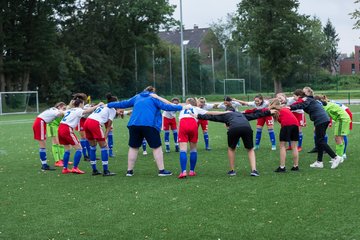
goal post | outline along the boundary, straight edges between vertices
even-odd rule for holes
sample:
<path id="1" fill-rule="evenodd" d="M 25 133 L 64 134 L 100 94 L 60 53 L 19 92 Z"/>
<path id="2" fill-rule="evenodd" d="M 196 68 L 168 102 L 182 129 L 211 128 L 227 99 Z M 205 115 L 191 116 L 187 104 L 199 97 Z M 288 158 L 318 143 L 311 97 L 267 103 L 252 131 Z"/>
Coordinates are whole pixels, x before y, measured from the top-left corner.
<path id="1" fill-rule="evenodd" d="M 229 83 L 239 82 L 237 83 L 241 86 L 242 84 L 243 92 L 244 96 L 246 94 L 245 85 L 245 79 L 225 79 L 223 80 L 224 96 L 228 95 L 225 93 L 227 92 L 226 89 L 227 85 L 232 85 Z"/>
<path id="2" fill-rule="evenodd" d="M 0 92 L 0 115 L 15 114 L 38 113 L 39 111 L 39 107 L 38 92 L 36 91 L 23 91 L 21 92 Z"/>

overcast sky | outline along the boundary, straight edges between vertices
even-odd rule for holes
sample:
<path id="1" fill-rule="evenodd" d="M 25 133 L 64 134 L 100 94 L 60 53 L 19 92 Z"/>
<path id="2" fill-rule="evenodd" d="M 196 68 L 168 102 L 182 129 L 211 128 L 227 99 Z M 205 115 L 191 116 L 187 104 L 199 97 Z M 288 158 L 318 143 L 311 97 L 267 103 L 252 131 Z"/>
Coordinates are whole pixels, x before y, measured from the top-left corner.
<path id="1" fill-rule="evenodd" d="M 353 30 L 352 28 L 355 21 L 348 15 L 355 10 L 358 5 L 354 4 L 354 0 L 300 0 L 299 13 L 314 16 L 314 15 L 321 19 L 323 26 L 329 18 L 338 33 L 340 39 L 339 44 L 339 50 L 340 52 L 349 54 L 354 51 L 354 45 L 360 45 L 360 30 Z M 210 23 L 215 22 L 220 18 L 224 18 L 228 13 L 235 12 L 237 8 L 237 4 L 241 0 L 182 0 L 183 4 L 183 21 L 186 28 L 192 28 L 194 24 L 198 25 L 200 27 L 208 27 Z M 174 14 L 175 19 L 180 19 L 180 12 L 179 10 L 180 0 L 169 0 L 170 3 L 178 6 Z"/>

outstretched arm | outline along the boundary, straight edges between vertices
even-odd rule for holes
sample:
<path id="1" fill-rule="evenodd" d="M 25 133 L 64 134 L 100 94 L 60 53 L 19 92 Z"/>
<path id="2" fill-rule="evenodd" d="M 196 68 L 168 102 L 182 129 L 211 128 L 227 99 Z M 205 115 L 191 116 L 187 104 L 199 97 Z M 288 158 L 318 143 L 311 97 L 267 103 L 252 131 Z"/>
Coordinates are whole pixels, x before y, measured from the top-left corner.
<path id="1" fill-rule="evenodd" d="M 268 110 L 268 109 L 264 111 L 265 110 L 254 110 L 253 112 L 247 113 L 243 113 L 244 115 L 249 121 L 263 117 L 273 115 L 271 114 L 275 114 L 276 110 Z"/>
<path id="2" fill-rule="evenodd" d="M 173 103 L 164 98 L 161 97 L 154 93 L 153 93 L 149 95 L 152 96 L 150 97 L 156 98 L 161 101 L 167 104 L 173 104 Z"/>

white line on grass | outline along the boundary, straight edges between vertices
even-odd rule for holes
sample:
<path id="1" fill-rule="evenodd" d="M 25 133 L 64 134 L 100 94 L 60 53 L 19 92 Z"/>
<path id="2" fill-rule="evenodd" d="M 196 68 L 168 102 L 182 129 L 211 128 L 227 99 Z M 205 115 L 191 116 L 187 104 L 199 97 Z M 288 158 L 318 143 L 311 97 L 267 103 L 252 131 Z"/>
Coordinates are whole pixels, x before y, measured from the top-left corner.
<path id="1" fill-rule="evenodd" d="M 14 120 L 0 121 L 0 125 L 7 125 L 22 124 L 32 123 L 35 120 L 33 119 L 24 119 L 22 120 Z"/>

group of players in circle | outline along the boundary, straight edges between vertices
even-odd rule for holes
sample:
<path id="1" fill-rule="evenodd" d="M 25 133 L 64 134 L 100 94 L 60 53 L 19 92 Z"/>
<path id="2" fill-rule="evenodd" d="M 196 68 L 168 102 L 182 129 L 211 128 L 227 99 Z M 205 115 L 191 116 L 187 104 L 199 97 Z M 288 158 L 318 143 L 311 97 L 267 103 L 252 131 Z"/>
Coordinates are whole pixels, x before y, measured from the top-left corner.
<path id="1" fill-rule="evenodd" d="M 52 138 L 52 151 L 55 161 L 55 166 L 63 168 L 62 173 L 85 174 L 79 167 L 81 156 L 90 161 L 93 175 L 113 176 L 116 174 L 108 170 L 108 159 L 113 156 L 113 142 L 112 123 L 117 116 L 131 115 L 128 123 L 129 139 L 128 164 L 126 176 L 133 176 L 135 164 L 140 147 L 147 143 L 153 150 L 153 156 L 158 168 L 158 176 L 169 176 L 173 173 L 165 169 L 164 164 L 160 132 L 164 131 L 165 152 L 170 152 L 170 130 L 172 130 L 175 146 L 175 151 L 179 152 L 180 172 L 178 179 L 196 176 L 198 128 L 202 128 L 206 150 L 210 150 L 208 130 L 208 121 L 225 123 L 227 134 L 227 152 L 230 168 L 228 175 L 232 176 L 236 175 L 235 166 L 235 152 L 241 141 L 248 154 L 251 171 L 250 176 L 259 176 L 256 166 L 255 150 L 259 149 L 263 126 L 267 124 L 272 150 L 276 150 L 276 140 L 274 130 L 274 120 L 278 121 L 281 127 L 279 135 L 280 163 L 275 172 L 286 172 L 286 150 L 292 150 L 293 165 L 290 171 L 299 171 L 299 156 L 298 152 L 302 150 L 302 127 L 306 126 L 305 112 L 309 115 L 310 120 L 314 122 L 314 136 L 315 148 L 309 152 L 317 152 L 317 160 L 309 166 L 315 168 L 323 168 L 323 153 L 326 152 L 331 158 L 331 168 L 335 169 L 346 159 L 347 136 L 352 128 L 352 114 L 348 107 L 342 104 L 330 101 L 325 95 L 315 95 L 310 86 L 295 90 L 292 97 L 288 97 L 283 93 L 278 93 L 275 98 L 266 100 L 260 95 L 256 96 L 252 102 L 241 101 L 227 96 L 222 103 L 216 104 L 207 103 L 205 98 L 188 98 L 182 105 L 177 97 L 169 101 L 157 95 L 154 87 L 150 86 L 128 100 L 118 101 L 117 97 L 107 94 L 107 104 L 101 102 L 95 105 L 87 104 L 88 96 L 83 93 L 74 94 L 69 106 L 61 102 L 39 114 L 33 124 L 34 137 L 39 143 L 39 153 L 43 171 L 56 169 L 47 164 L 46 145 L 46 134 Z M 335 142 L 335 153 L 328 144 L 326 130 L 331 124 L 334 130 Z M 96 168 L 96 148 L 99 144 L 101 151 L 102 173 Z M 253 140 L 253 131 L 248 121 L 257 119 L 256 129 L 255 146 Z M 75 149 L 73 163 L 69 161 L 71 148 Z M 253 107 L 241 112 L 237 109 L 241 106 Z M 188 145 L 190 149 L 189 163 L 190 167 L 187 172 L 188 153 Z M 74 130 L 80 131 L 80 142 L 75 134 Z M 176 114 L 179 110 L 179 125 L 176 121 Z M 208 111 L 211 109 L 221 109 L 225 111 Z M 67 168 L 70 164 L 74 165 L 72 169 Z M 123 110 L 133 108 L 128 111 Z"/>

